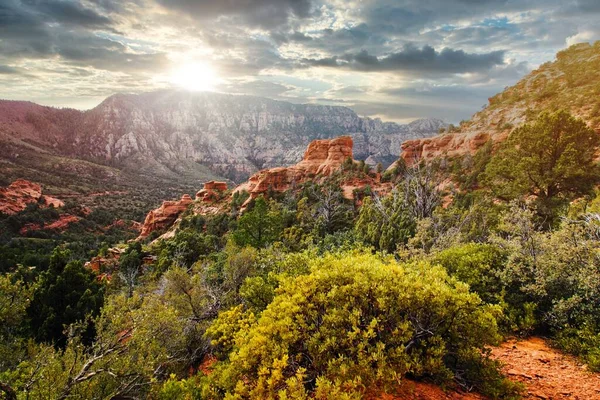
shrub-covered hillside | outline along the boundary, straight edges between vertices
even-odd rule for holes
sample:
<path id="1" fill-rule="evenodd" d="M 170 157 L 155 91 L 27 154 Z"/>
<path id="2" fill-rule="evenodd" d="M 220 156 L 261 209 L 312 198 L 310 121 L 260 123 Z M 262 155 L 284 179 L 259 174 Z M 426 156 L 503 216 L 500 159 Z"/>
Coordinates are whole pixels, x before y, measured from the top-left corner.
<path id="1" fill-rule="evenodd" d="M 564 109 L 577 116 L 586 120 L 591 127 L 600 129 L 600 103 L 598 99 L 600 92 L 600 41 L 593 44 L 585 43 L 574 45 L 558 53 L 555 61 L 545 63 L 521 80 L 517 84 L 490 98 L 488 107 L 475 115 L 471 121 L 465 126 L 477 129 L 495 127 L 503 129 L 534 117 L 542 110 L 554 110 Z"/>
<path id="2" fill-rule="evenodd" d="M 42 399 L 135 398 L 172 399 L 358 399 L 384 392 L 393 394 L 408 380 L 429 382 L 451 390 L 474 391 L 493 399 L 518 399 L 523 388 L 502 375 L 499 363 L 490 358 L 490 347 L 511 336 L 546 335 L 557 348 L 577 356 L 591 370 L 600 371 L 600 200 L 595 189 L 600 182 L 594 158 L 599 143 L 597 134 L 567 112 L 545 113 L 517 130 L 494 152 L 485 145 L 475 157 L 406 167 L 400 163 L 385 175 L 394 189 L 384 197 L 365 190 L 360 201 L 348 201 L 338 183 L 344 168 L 317 183 L 308 182 L 281 193 L 269 192 L 241 206 L 247 196 L 237 195 L 228 209 L 208 215 L 185 212 L 173 235 L 160 240 L 128 243 L 120 250 L 102 249 L 98 268 L 85 268 L 67 245 L 54 248 L 45 267 L 32 269 L 23 263 L 0 278 L 0 386 L 5 398 Z"/>

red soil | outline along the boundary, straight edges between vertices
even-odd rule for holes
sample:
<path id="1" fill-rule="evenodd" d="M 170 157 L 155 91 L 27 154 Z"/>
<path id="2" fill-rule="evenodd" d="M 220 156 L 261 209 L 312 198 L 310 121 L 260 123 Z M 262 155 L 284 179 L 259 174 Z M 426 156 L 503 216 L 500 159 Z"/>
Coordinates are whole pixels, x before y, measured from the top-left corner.
<path id="1" fill-rule="evenodd" d="M 527 399 L 562 399 L 585 400 L 600 400 L 600 374 L 589 372 L 586 367 L 574 358 L 549 347 L 547 342 L 540 338 L 532 338 L 521 341 L 511 340 L 504 343 L 499 347 L 493 349 L 492 356 L 505 364 L 503 371 L 510 379 L 521 382 L 526 386 L 527 392 L 522 398 Z"/>
<path id="2" fill-rule="evenodd" d="M 586 367 L 575 358 L 550 347 L 544 339 L 538 338 L 530 338 L 522 341 L 510 340 L 497 347 L 492 349 L 492 357 L 504 363 L 503 372 L 509 379 L 523 383 L 526 389 L 522 399 L 551 400 L 569 399 L 576 400 L 600 400 L 600 373 L 590 373 Z M 462 393 L 451 391 L 443 391 L 440 387 L 430 384 L 405 380 L 397 393 L 393 395 L 383 394 L 372 396 L 367 396 L 367 400 L 455 400 L 459 399 L 472 400 L 486 400 L 483 396 L 473 393 Z"/>

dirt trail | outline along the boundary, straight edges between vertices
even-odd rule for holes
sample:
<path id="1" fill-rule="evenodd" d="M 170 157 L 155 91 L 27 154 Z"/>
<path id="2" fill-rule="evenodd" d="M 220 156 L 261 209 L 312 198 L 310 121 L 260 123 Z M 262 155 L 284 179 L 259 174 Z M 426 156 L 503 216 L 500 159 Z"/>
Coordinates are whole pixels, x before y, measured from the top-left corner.
<path id="1" fill-rule="evenodd" d="M 550 347 L 546 341 L 540 338 L 531 338 L 522 341 L 511 340 L 492 350 L 492 356 L 505 364 L 503 371 L 510 379 L 521 382 L 526 386 L 527 391 L 523 399 L 547 399 L 600 400 L 600 373 L 590 373 L 585 366 L 572 357 L 564 354 Z"/>
<path id="2" fill-rule="evenodd" d="M 400 388 L 393 395 L 389 394 L 381 394 L 381 393 L 365 396 L 366 400 L 486 400 L 486 398 L 476 393 L 470 393 L 451 391 L 443 391 L 440 387 L 430 383 L 421 382 L 417 382 L 409 380 L 404 380 Z"/>
<path id="3" fill-rule="evenodd" d="M 504 364 L 503 372 L 511 380 L 521 382 L 525 385 L 526 390 L 523 396 L 523 400 L 600 400 L 600 373 L 590 373 L 585 366 L 572 357 L 550 347 L 544 339 L 538 338 L 530 338 L 525 340 L 510 340 L 497 347 L 492 349 L 492 358 L 499 360 Z M 405 380 L 398 392 L 393 395 L 385 394 L 366 396 L 368 400 L 483 400 L 487 399 L 475 393 L 462 393 L 450 391 L 445 392 L 440 388 L 431 384 Z"/>

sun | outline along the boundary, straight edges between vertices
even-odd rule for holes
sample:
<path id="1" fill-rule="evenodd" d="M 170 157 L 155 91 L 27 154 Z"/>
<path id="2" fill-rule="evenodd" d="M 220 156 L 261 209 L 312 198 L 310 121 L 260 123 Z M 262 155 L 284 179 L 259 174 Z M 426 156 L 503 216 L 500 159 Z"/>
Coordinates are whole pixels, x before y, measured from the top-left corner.
<path id="1" fill-rule="evenodd" d="M 187 90 L 196 91 L 210 91 L 214 90 L 219 80 L 218 76 L 214 69 L 208 64 L 199 62 L 185 64 L 173 70 L 169 79 L 171 83 Z"/>

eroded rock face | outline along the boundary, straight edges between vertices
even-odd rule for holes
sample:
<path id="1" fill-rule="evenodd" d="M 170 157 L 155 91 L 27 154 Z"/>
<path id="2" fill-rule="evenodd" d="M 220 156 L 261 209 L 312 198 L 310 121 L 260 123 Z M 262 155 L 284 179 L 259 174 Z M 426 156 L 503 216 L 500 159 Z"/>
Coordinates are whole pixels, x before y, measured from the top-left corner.
<path id="1" fill-rule="evenodd" d="M 349 136 L 342 136 L 337 138 L 328 140 L 315 140 L 310 143 L 306 151 L 302 160 L 294 167 L 305 170 L 308 174 L 316 174 L 329 175 L 340 167 L 345 160 L 353 157 L 353 139 Z"/>
<path id="2" fill-rule="evenodd" d="M 237 187 L 234 192 L 248 191 L 251 200 L 271 190 L 277 192 L 282 192 L 289 189 L 295 185 L 305 182 L 317 176 L 328 176 L 340 168 L 344 161 L 348 158 L 352 158 L 353 139 L 349 136 L 342 136 L 334 139 L 315 140 L 310 143 L 306 151 L 302 160 L 296 165 L 289 167 L 281 167 L 263 170 L 251 176 L 247 182 Z"/>
<path id="3" fill-rule="evenodd" d="M 203 189 L 202 189 L 196 193 L 196 200 L 208 203 L 216 201 L 222 197 L 223 193 L 227 191 L 228 187 L 226 182 L 216 181 L 210 181 L 205 183 Z"/>
<path id="4" fill-rule="evenodd" d="M 158 208 L 149 212 L 144 221 L 140 235 L 141 238 L 146 237 L 155 231 L 163 230 L 171 226 L 177 219 L 181 213 L 187 209 L 187 208 L 193 201 L 189 195 L 185 194 L 179 201 L 164 201 L 162 205 Z"/>
<path id="5" fill-rule="evenodd" d="M 346 160 L 353 157 L 353 139 L 348 136 L 342 136 L 337 138 L 328 140 L 316 140 L 310 143 L 301 162 L 291 167 L 282 167 L 263 170 L 251 176 L 248 182 L 237 187 L 234 192 L 247 191 L 250 195 L 247 203 L 261 195 L 268 195 L 269 191 L 282 192 L 293 189 L 297 185 L 313 180 L 320 180 L 329 176 L 340 169 Z M 361 200 L 354 198 L 354 192 L 368 186 L 375 192 L 381 195 L 391 191 L 391 183 L 382 183 L 380 174 L 372 175 L 366 175 L 361 179 L 353 178 L 343 180 L 340 184 L 344 197 L 350 200 Z"/>
<path id="6" fill-rule="evenodd" d="M 474 155 L 488 140 L 501 141 L 507 137 L 508 132 L 497 132 L 492 137 L 489 133 L 483 132 L 464 132 L 466 133 L 445 134 L 430 138 L 405 141 L 401 146 L 401 156 L 407 165 L 412 165 L 421 160 L 426 161 L 441 157 L 451 157 L 469 154 Z"/>
<path id="7" fill-rule="evenodd" d="M 261 195 L 268 195 L 272 192 L 283 192 L 289 190 L 293 190 L 295 186 L 311 180 L 318 182 L 338 171 L 348 159 L 353 157 L 353 139 L 349 136 L 342 136 L 334 139 L 315 140 L 310 143 L 301 161 L 290 167 L 280 167 L 262 170 L 251 176 L 249 180 L 234 189 L 231 194 L 247 191 L 250 195 L 242 209 L 252 200 Z M 166 239 L 174 236 L 178 219 L 182 212 L 192 203 L 192 199 L 185 194 L 180 201 L 165 201 L 161 207 L 150 212 L 145 219 L 139 239 L 146 237 L 154 231 L 169 229 L 161 238 Z M 196 200 L 191 211 L 197 215 L 212 215 L 229 209 L 232 195 L 225 196 L 227 188 L 226 182 L 210 181 L 205 183 L 203 188 L 196 195 Z M 367 187 L 379 195 L 384 195 L 392 189 L 391 183 L 381 183 L 381 174 L 372 172 L 363 176 L 350 175 L 339 182 L 344 197 L 354 201 L 356 205 L 360 205 L 364 194 L 358 193 Z"/>
<path id="8" fill-rule="evenodd" d="M 31 203 L 38 203 L 42 206 L 49 207 L 63 207 L 64 203 L 59 199 L 48 196 L 42 194 L 42 189 L 40 185 L 24 179 L 18 179 L 5 188 L 0 188 L 0 212 L 7 214 L 15 214 L 22 211 Z"/>

